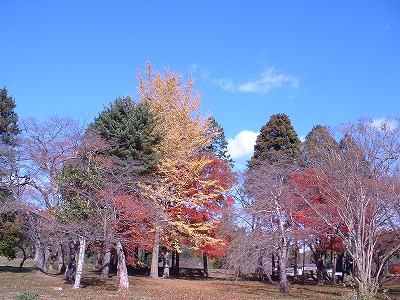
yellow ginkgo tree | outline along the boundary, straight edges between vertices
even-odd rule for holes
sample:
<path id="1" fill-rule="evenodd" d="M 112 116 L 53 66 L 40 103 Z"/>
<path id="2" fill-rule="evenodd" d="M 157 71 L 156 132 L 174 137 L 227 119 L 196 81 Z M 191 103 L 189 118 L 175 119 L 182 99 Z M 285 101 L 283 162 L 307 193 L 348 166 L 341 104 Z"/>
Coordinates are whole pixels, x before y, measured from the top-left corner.
<path id="1" fill-rule="evenodd" d="M 213 157 L 205 154 L 204 150 L 211 145 L 217 132 L 211 129 L 210 118 L 201 115 L 200 94 L 193 91 L 193 81 L 191 77 L 185 83 L 180 73 L 175 74 L 168 69 L 164 70 L 164 76 L 153 70 L 149 62 L 145 74 L 138 73 L 140 84 L 138 93 L 141 101 L 146 103 L 157 118 L 156 131 L 162 134 L 163 138 L 156 147 L 160 158 L 158 166 L 155 172 L 141 183 L 143 193 L 150 201 L 154 208 L 153 222 L 154 238 L 151 273 L 150 277 L 158 278 L 158 257 L 160 242 L 168 243 L 169 237 L 168 233 L 191 235 L 193 239 L 206 239 L 208 243 L 217 243 L 221 241 L 207 234 L 212 232 L 215 223 L 211 220 L 205 220 L 201 223 L 191 224 L 184 212 L 189 208 L 201 209 L 207 201 L 216 201 L 219 196 L 227 191 L 228 186 L 216 184 L 215 179 L 205 175 L 205 171 L 210 165 Z"/>

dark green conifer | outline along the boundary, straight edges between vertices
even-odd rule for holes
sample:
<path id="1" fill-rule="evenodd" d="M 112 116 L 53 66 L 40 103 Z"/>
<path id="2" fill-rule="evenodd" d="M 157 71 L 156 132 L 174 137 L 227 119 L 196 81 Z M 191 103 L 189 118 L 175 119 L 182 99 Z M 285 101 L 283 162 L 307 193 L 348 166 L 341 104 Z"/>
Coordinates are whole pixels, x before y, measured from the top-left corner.
<path id="1" fill-rule="evenodd" d="M 110 155 L 115 156 L 129 164 L 135 171 L 139 173 L 152 170 L 156 167 L 159 157 L 155 147 L 161 140 L 162 136 L 154 130 L 156 122 L 156 117 L 150 111 L 146 103 L 136 103 L 129 97 L 118 98 L 96 118 L 90 129 L 93 130 L 108 142 L 109 146 L 108 150 Z"/>
<path id="2" fill-rule="evenodd" d="M 283 157 L 289 162 L 293 162 L 299 158 L 301 143 L 293 127 L 289 118 L 286 114 L 273 114 L 270 118 L 266 125 L 262 126 L 260 133 L 257 138 L 253 156 L 249 162 L 249 167 L 252 167 L 263 161 L 267 160 L 273 162 Z"/>

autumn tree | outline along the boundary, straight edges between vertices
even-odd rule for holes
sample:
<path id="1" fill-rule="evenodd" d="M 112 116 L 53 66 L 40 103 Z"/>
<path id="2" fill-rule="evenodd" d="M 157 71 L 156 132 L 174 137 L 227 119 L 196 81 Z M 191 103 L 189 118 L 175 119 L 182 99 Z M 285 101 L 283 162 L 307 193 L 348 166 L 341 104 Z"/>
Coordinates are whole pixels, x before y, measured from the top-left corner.
<path id="1" fill-rule="evenodd" d="M 337 251 L 343 251 L 342 243 L 337 239 L 331 229 L 321 222 L 318 216 L 314 214 L 310 207 L 303 205 L 302 201 L 297 202 L 298 198 L 293 198 L 297 205 L 295 213 L 295 219 L 299 224 L 303 232 L 303 238 L 306 239 L 312 253 L 317 266 L 317 280 L 319 285 L 323 284 L 328 275 L 325 264 L 325 257 L 329 251 L 331 255 L 332 261 L 332 280 L 334 281 L 337 257 Z M 307 135 L 301 147 L 301 162 L 305 170 L 303 174 L 308 174 L 313 170 L 306 168 L 314 165 L 318 165 L 322 168 L 328 164 L 329 160 L 329 156 L 333 155 L 339 151 L 339 144 L 333 137 L 330 129 L 326 126 L 316 125 Z M 325 200 L 323 196 L 318 189 L 311 190 L 310 185 L 310 201 L 312 201 L 314 206 L 323 205 Z M 303 186 L 309 184 L 305 178 L 302 177 L 300 172 L 291 180 L 302 181 Z M 332 213 L 330 222 L 338 224 L 337 230 L 340 230 L 340 222 L 336 219 L 336 215 Z"/>
<path id="2" fill-rule="evenodd" d="M 302 199 L 325 224 L 341 239 L 353 261 L 354 267 L 353 276 L 357 284 L 359 295 L 375 294 L 379 286 L 379 278 L 385 264 L 388 260 L 400 247 L 398 234 L 399 216 L 397 207 L 399 202 L 398 185 L 399 176 L 400 138 L 399 118 L 388 118 L 378 125 L 370 118 L 361 118 L 358 123 L 345 126 L 339 131 L 342 138 L 340 151 L 326 156 L 326 150 L 323 154 L 326 158 L 326 164 L 312 163 L 313 171 L 308 179 L 325 197 L 325 206 L 315 206 L 310 199 L 310 189 L 300 186 L 296 188 L 297 195 L 301 195 Z M 395 237 L 390 247 L 380 258 L 378 263 L 374 262 L 374 257 L 383 234 L 391 234 Z M 341 224 L 346 230 L 337 230 L 337 223 L 332 221 L 333 214 L 338 216 Z"/>
<path id="3" fill-rule="evenodd" d="M 275 159 L 271 161 L 265 160 L 247 171 L 246 189 L 254 201 L 249 208 L 252 214 L 257 217 L 257 225 L 253 233 L 260 234 L 260 231 L 275 238 L 269 241 L 270 245 L 260 244 L 260 248 L 271 247 L 278 256 L 279 260 L 279 265 L 280 289 L 281 293 L 285 293 L 289 291 L 289 284 L 287 280 L 286 271 L 290 244 L 294 237 L 294 233 L 296 228 L 293 219 L 293 194 L 288 184 L 288 180 L 295 170 L 294 166 L 286 163 L 287 157 L 281 160 Z"/>
<path id="4" fill-rule="evenodd" d="M 34 223 L 30 227 L 30 235 L 34 241 L 36 254 L 35 255 L 40 270 L 46 273 L 49 267 L 50 261 L 50 257 L 58 251 L 54 246 L 61 246 L 58 242 L 59 236 L 57 236 L 53 226 L 45 226 L 46 220 L 44 216 L 45 211 L 50 211 L 54 208 L 60 205 L 60 185 L 57 177 L 65 162 L 75 155 L 76 148 L 79 144 L 82 133 L 81 127 L 73 120 L 69 118 L 51 117 L 41 121 L 33 119 L 23 120 L 21 127 L 21 149 L 20 168 L 26 172 L 28 179 L 23 194 L 27 210 L 34 214 L 28 219 Z M 63 253 L 60 248 L 58 253 Z"/>
<path id="5" fill-rule="evenodd" d="M 88 130 L 98 136 L 106 142 L 108 146 L 104 154 L 109 159 L 112 164 L 108 176 L 114 176 L 114 179 L 110 181 L 116 186 L 124 181 L 124 186 L 120 191 L 126 194 L 125 198 L 118 194 L 118 199 L 124 198 L 126 202 L 120 201 L 117 202 L 118 207 L 113 208 L 118 209 L 120 225 L 129 226 L 128 224 L 135 224 L 138 222 L 134 218 L 134 214 L 130 213 L 135 208 L 137 212 L 141 206 L 135 200 L 138 196 L 134 196 L 136 188 L 135 186 L 139 176 L 145 176 L 153 171 L 157 166 L 159 156 L 156 150 L 156 145 L 162 140 L 162 135 L 154 130 L 156 119 L 146 103 L 136 103 L 130 97 L 118 98 L 100 113 Z M 102 277 L 108 277 L 108 268 L 110 257 L 110 251 L 106 251 L 103 264 L 102 273 Z M 110 233 L 105 233 L 103 242 L 107 243 L 106 235 Z M 113 243 L 118 246 L 119 241 Z M 136 218 L 140 215 L 136 213 Z"/>
<path id="6" fill-rule="evenodd" d="M 292 218 L 292 206 L 290 189 L 288 189 L 288 181 L 291 175 L 299 166 L 300 146 L 300 142 L 288 116 L 284 114 L 276 114 L 271 116 L 269 121 L 261 129 L 254 148 L 254 154 L 249 163 L 249 169 L 247 172 L 245 182 L 245 189 L 252 201 L 247 210 L 252 213 L 252 217 L 255 221 L 253 233 L 259 235 L 266 232 L 270 233 L 275 236 L 275 244 L 270 245 L 269 249 L 273 248 L 279 259 L 280 275 L 280 291 L 285 294 L 289 289 L 286 273 L 286 266 L 288 258 L 289 247 L 292 240 L 292 233 L 294 225 Z M 267 245 L 260 245 L 260 248 L 265 248 Z M 263 261 L 262 256 L 258 260 Z"/>
<path id="7" fill-rule="evenodd" d="M 168 240 L 167 233 L 164 229 L 171 228 L 179 232 L 184 232 L 195 237 L 199 230 L 206 232 L 212 228 L 207 222 L 188 224 L 182 214 L 182 209 L 186 207 L 199 207 L 208 199 L 215 199 L 225 190 L 221 185 L 214 190 L 207 189 L 210 183 L 202 177 L 202 172 L 210 162 L 210 157 L 202 154 L 206 148 L 210 146 L 216 134 L 211 128 L 210 119 L 202 116 L 200 112 L 200 94 L 193 92 L 193 81 L 191 77 L 185 84 L 180 73 L 175 74 L 166 68 L 164 76 L 154 71 L 149 62 L 144 77 L 139 71 L 138 76 L 140 81 L 139 96 L 142 102 L 147 104 L 158 118 L 155 130 L 163 135 L 163 140 L 155 147 L 160 155 L 160 161 L 152 179 L 141 185 L 147 198 L 154 203 L 155 211 L 159 211 L 154 218 L 154 242 L 152 260 L 151 277 L 157 278 L 159 244 L 160 240 Z M 196 186 L 191 187 L 194 181 Z"/>

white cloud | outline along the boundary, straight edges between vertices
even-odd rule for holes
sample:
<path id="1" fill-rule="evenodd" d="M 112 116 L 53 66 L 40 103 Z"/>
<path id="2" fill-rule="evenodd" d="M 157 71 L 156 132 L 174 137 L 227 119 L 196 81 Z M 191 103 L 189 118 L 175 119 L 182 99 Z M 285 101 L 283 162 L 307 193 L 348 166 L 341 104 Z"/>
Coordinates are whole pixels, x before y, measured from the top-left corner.
<path id="1" fill-rule="evenodd" d="M 252 155 L 254 150 L 254 147 L 258 133 L 252 131 L 246 130 L 244 130 L 240 132 L 232 139 L 228 139 L 228 144 L 227 148 L 228 152 L 233 159 L 236 160 L 236 159 Z"/>
<path id="2" fill-rule="evenodd" d="M 285 84 L 290 83 L 294 87 L 298 87 L 298 78 L 292 75 L 288 75 L 282 74 L 277 73 L 273 67 L 268 69 L 267 69 L 262 73 L 260 78 L 255 80 L 250 81 L 237 87 L 238 90 L 244 92 L 251 92 L 264 94 L 269 92 L 271 89 L 280 87 Z"/>
<path id="3" fill-rule="evenodd" d="M 299 83 L 298 77 L 291 75 L 279 73 L 272 67 L 264 70 L 261 74 L 259 78 L 254 80 L 249 80 L 245 83 L 240 84 L 236 84 L 231 80 L 226 78 L 215 80 L 215 81 L 222 89 L 230 91 L 249 92 L 264 94 L 268 93 L 271 89 L 278 88 L 286 84 L 289 84 L 294 87 L 298 87 Z"/>
<path id="4" fill-rule="evenodd" d="M 224 90 L 231 91 L 229 92 L 234 92 L 236 88 L 235 87 L 232 80 L 224 78 L 220 79 L 215 80 L 215 82 Z"/>

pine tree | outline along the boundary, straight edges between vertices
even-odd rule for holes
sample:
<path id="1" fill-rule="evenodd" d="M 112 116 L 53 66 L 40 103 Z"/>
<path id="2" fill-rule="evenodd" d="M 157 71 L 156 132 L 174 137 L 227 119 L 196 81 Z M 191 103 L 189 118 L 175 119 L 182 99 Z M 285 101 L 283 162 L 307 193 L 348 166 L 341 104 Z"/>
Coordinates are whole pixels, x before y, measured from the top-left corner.
<path id="1" fill-rule="evenodd" d="M 15 187 L 15 183 L 13 181 L 14 175 L 17 171 L 15 165 L 15 149 L 17 136 L 20 132 L 17 124 L 18 120 L 18 116 L 14 110 L 16 106 L 13 98 L 9 96 L 6 87 L 0 90 L 0 211 L 6 211 L 0 214 L 0 255 L 6 256 L 9 259 L 14 259 L 16 254 L 16 249 L 20 242 L 22 231 L 21 233 L 21 228 L 17 221 L 17 212 L 15 210 L 14 204 L 7 208 L 6 206 L 8 200 L 13 199 L 13 191 Z"/>
<path id="2" fill-rule="evenodd" d="M 14 145 L 16 141 L 16 137 L 20 132 L 17 124 L 18 120 L 18 116 L 14 110 L 16 106 L 14 100 L 11 96 L 8 96 L 8 92 L 5 87 L 2 89 L 0 89 L 0 135 L 1 143 L 9 145 Z"/>
<path id="3" fill-rule="evenodd" d="M 18 116 L 14 110 L 16 106 L 12 97 L 8 96 L 6 87 L 0 90 L 0 198 L 7 198 L 11 193 L 11 188 L 12 184 L 11 179 L 12 178 L 11 174 L 15 172 L 15 168 L 14 164 L 15 158 L 15 153 L 14 149 L 16 145 L 17 136 L 20 132 L 17 124 L 18 120 Z"/>
<path id="4" fill-rule="evenodd" d="M 314 165 L 318 163 L 320 165 L 326 164 L 329 156 L 333 151 L 339 151 L 339 145 L 335 140 L 330 132 L 328 127 L 320 125 L 318 125 L 313 127 L 313 128 L 307 135 L 301 149 L 302 154 L 302 162 L 307 166 Z"/>
<path id="5" fill-rule="evenodd" d="M 93 130 L 108 142 L 109 146 L 108 150 L 109 154 L 118 157 L 132 168 L 135 172 L 140 173 L 154 169 L 156 167 L 159 157 L 154 147 L 162 140 L 162 135 L 154 131 L 155 125 L 155 117 L 150 111 L 146 103 L 135 103 L 129 96 L 124 98 L 118 98 L 96 118 L 90 129 Z"/>
<path id="6" fill-rule="evenodd" d="M 259 135 L 257 138 L 253 156 L 249 162 L 249 167 L 252 167 L 265 160 L 274 161 L 278 158 L 285 156 L 288 160 L 293 162 L 298 158 L 300 151 L 300 141 L 293 127 L 289 118 L 286 114 L 275 114 L 271 116 L 269 121 L 262 127 Z"/>
<path id="7" fill-rule="evenodd" d="M 227 146 L 229 144 L 227 143 L 224 130 L 213 117 L 209 117 L 210 123 L 210 132 L 216 132 L 216 134 L 213 139 L 212 144 L 207 147 L 206 147 L 205 151 L 215 156 L 222 161 L 222 162 L 227 163 L 232 166 L 233 164 L 233 160 L 229 154 L 227 150 Z"/>

